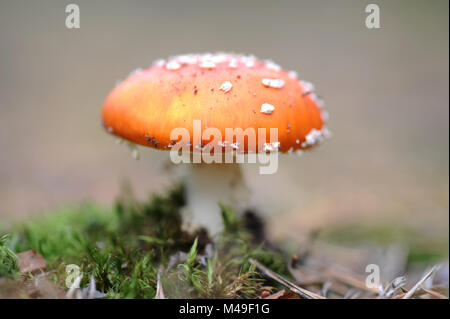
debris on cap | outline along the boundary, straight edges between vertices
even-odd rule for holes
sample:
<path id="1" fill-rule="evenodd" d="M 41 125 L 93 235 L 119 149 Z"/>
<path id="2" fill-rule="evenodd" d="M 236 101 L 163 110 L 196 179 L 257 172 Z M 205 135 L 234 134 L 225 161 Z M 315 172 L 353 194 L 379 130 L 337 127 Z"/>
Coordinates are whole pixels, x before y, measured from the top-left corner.
<path id="1" fill-rule="evenodd" d="M 232 83 L 228 81 L 224 81 L 226 82 L 223 82 L 221 86 L 220 85 L 219 90 L 221 90 L 225 92 L 225 93 L 230 91 L 232 87 Z"/>
<path id="2" fill-rule="evenodd" d="M 263 78 L 262 80 L 262 84 L 267 87 L 276 88 L 282 88 L 284 85 L 284 81 L 280 79 L 275 79 Z"/>
<path id="3" fill-rule="evenodd" d="M 276 108 L 272 105 L 267 103 L 263 103 L 261 106 L 260 112 L 263 113 L 268 114 L 272 114 L 272 113 L 275 109 Z"/>
<path id="4" fill-rule="evenodd" d="M 166 64 L 166 68 L 169 70 L 177 70 L 181 68 L 181 64 L 179 64 L 179 63 L 175 61 L 172 61 Z"/>

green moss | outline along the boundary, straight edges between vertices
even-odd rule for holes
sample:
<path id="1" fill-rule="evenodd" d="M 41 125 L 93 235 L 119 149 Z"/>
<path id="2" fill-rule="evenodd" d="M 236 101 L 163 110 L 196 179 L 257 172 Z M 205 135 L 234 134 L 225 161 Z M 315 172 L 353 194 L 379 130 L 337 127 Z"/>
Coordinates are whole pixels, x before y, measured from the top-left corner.
<path id="1" fill-rule="evenodd" d="M 17 277 L 18 273 L 17 257 L 11 250 L 8 246 L 9 242 L 8 235 L 0 236 L 0 277 L 13 278 Z"/>
<path id="2" fill-rule="evenodd" d="M 213 256 L 199 256 L 197 239 L 195 240 L 186 258 L 185 262 L 180 264 L 163 279 L 163 285 L 166 292 L 171 298 L 255 298 L 260 294 L 260 290 L 265 280 L 255 271 L 254 267 L 246 267 L 246 257 L 234 254 L 237 251 L 229 251 L 219 246 Z"/>
<path id="3" fill-rule="evenodd" d="M 147 201 L 139 202 L 134 199 L 130 190 L 126 189 L 116 201 L 112 209 L 105 209 L 91 203 L 75 208 L 63 209 L 20 226 L 11 232 L 12 236 L 10 242 L 4 236 L 0 242 L 0 253 L 8 258 L 1 258 L 0 267 L 0 276 L 14 276 L 17 272 L 17 259 L 13 252 L 20 252 L 32 249 L 44 256 L 49 265 L 47 270 L 52 272 L 51 278 L 57 287 L 65 287 L 66 265 L 73 264 L 79 266 L 83 276 L 81 286 L 86 287 L 89 283 L 91 276 L 95 279 L 97 290 L 105 293 L 107 298 L 154 298 L 156 292 L 157 274 L 160 268 L 166 269 L 162 280 L 164 290 L 167 297 L 178 298 L 190 297 L 223 298 L 256 297 L 264 280 L 247 261 L 250 256 L 276 271 L 284 271 L 282 257 L 261 247 L 250 247 L 251 235 L 242 229 L 243 224 L 232 209 L 222 206 L 222 215 L 224 223 L 224 231 L 215 240 L 213 256 L 208 255 L 204 248 L 210 240 L 201 230 L 189 234 L 183 230 L 180 209 L 184 204 L 184 189 L 181 185 L 163 195 L 153 195 Z M 166 270 L 172 256 L 180 252 L 188 252 L 187 258 L 171 269 Z"/>
<path id="4" fill-rule="evenodd" d="M 18 231 L 13 234 L 13 249 L 16 251 L 24 251 L 32 249 L 44 256 L 48 263 L 60 262 L 62 260 L 76 260 L 84 252 L 89 242 L 94 242 L 100 239 L 103 234 L 108 234 L 113 229 L 112 225 L 113 221 L 107 212 L 92 204 L 85 204 L 78 208 L 65 209 L 53 213 L 47 217 L 29 222 L 22 226 Z"/>

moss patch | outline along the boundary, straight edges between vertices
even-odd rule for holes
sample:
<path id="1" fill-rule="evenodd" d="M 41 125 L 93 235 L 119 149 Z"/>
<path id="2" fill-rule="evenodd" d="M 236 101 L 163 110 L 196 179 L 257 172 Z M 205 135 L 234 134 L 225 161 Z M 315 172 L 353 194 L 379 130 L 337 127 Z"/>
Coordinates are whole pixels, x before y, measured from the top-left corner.
<path id="1" fill-rule="evenodd" d="M 252 235 L 244 230 L 243 223 L 230 208 L 222 206 L 222 213 L 225 227 L 223 232 L 212 242 L 202 228 L 192 232 L 183 231 L 180 209 L 184 204 L 184 189 L 180 185 L 164 195 L 153 195 L 147 201 L 141 202 L 136 201 L 129 190 L 125 190 L 117 200 L 113 209 L 103 209 L 94 204 L 85 204 L 78 208 L 66 209 L 56 212 L 38 220 L 31 221 L 19 227 L 8 236 L 1 237 L 0 244 L 1 261 L 0 266 L 0 277 L 14 277 L 18 274 L 16 253 L 33 249 L 47 260 L 49 277 L 56 287 L 67 289 L 65 282 L 67 277 L 66 266 L 73 264 L 79 266 L 83 276 L 80 287 L 89 286 L 90 278 L 94 278 L 97 290 L 106 294 L 105 298 L 154 298 L 156 293 L 157 275 L 161 268 L 164 272 L 161 281 L 166 298 L 249 298 L 257 296 L 266 280 L 248 263 L 248 258 L 258 259 L 262 263 L 278 272 L 286 272 L 284 257 L 277 253 L 265 249 L 263 242 L 256 246 L 250 245 Z M 16 280 L 30 280 L 30 276 L 22 277 Z"/>

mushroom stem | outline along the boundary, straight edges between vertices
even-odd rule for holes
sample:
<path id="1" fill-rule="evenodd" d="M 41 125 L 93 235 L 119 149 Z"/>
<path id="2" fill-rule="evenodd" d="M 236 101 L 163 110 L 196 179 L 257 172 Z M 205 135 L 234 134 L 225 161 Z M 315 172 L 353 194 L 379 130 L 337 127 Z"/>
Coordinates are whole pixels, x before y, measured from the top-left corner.
<path id="1" fill-rule="evenodd" d="M 235 208 L 238 211 L 244 207 L 248 198 L 248 189 L 245 184 L 240 164 L 233 164 L 213 163 L 209 164 L 202 163 L 190 165 L 187 181 L 187 197 L 188 219 L 194 226 L 203 226 L 213 235 L 217 234 L 223 227 L 219 203 Z"/>

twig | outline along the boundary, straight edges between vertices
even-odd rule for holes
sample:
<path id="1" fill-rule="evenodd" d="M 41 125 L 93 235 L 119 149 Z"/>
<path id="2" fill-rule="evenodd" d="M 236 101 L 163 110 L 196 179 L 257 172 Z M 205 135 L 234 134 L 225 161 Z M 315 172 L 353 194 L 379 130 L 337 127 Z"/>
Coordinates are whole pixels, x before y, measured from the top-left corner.
<path id="1" fill-rule="evenodd" d="M 405 294 L 402 299 L 407 299 L 411 298 L 421 285 L 438 269 L 438 265 L 435 265 L 418 281 L 414 287 Z"/>
<path id="2" fill-rule="evenodd" d="M 338 273 L 331 271 L 330 271 L 326 273 L 331 277 L 348 285 L 365 291 L 378 294 L 378 289 L 374 288 L 371 288 L 367 287 L 365 283 L 359 280 L 347 275 L 342 273 Z"/>
<path id="3" fill-rule="evenodd" d="M 324 297 L 312 292 L 298 286 L 279 275 L 264 266 L 257 261 L 249 257 L 249 262 L 261 271 L 266 276 L 274 280 L 288 288 L 293 292 L 299 295 L 304 298 L 309 299 L 326 299 Z"/>

